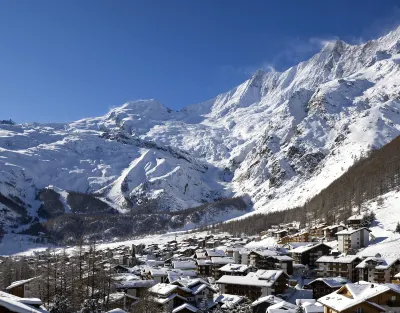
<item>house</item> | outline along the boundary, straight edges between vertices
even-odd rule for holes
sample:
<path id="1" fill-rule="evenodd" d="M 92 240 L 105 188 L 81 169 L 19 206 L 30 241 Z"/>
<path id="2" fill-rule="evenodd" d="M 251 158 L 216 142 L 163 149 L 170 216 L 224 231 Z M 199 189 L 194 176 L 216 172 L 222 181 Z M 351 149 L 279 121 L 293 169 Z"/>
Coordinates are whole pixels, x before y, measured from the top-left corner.
<path id="1" fill-rule="evenodd" d="M 324 296 L 329 294 L 337 290 L 347 283 L 349 283 L 348 279 L 341 277 L 331 277 L 327 278 L 318 278 L 312 281 L 303 287 L 306 289 L 312 289 L 314 299 L 317 299 Z"/>
<path id="2" fill-rule="evenodd" d="M 212 264 L 211 260 L 205 259 L 197 259 L 197 272 L 198 276 L 203 277 L 208 277 L 212 276 Z"/>
<path id="3" fill-rule="evenodd" d="M 274 237 L 279 240 L 288 235 L 288 231 L 285 229 L 280 229 L 282 230 L 278 230 L 273 233 Z"/>
<path id="4" fill-rule="evenodd" d="M 202 279 L 198 278 L 193 279 L 185 278 L 181 278 L 181 279 L 174 281 L 173 284 L 181 287 L 189 291 L 190 289 L 191 294 L 186 296 L 187 301 L 191 304 L 199 307 L 203 304 L 206 304 L 207 308 L 213 307 L 216 303 L 212 300 L 214 296 L 217 292 L 209 283 Z"/>
<path id="5" fill-rule="evenodd" d="M 284 270 L 287 274 L 291 275 L 293 272 L 293 260 L 291 257 L 279 254 L 281 253 L 275 250 L 271 250 L 267 249 L 268 250 L 257 251 L 257 250 L 249 252 L 249 264 L 254 267 L 258 269 L 273 270 Z"/>
<path id="6" fill-rule="evenodd" d="M 331 247 L 323 243 L 318 243 L 316 244 L 310 244 L 305 246 L 301 246 L 294 249 L 290 251 L 290 252 L 295 263 L 303 264 L 311 267 L 315 266 L 315 264 L 316 260 L 322 256 L 327 255 L 329 254 L 332 249 Z"/>
<path id="7" fill-rule="evenodd" d="M 361 227 L 362 219 L 363 221 L 363 216 L 361 215 L 353 215 L 347 219 L 347 225 L 349 228 L 353 228 L 356 229 Z"/>
<path id="8" fill-rule="evenodd" d="M 268 307 L 270 307 L 270 306 L 281 302 L 285 300 L 273 295 L 268 295 L 270 296 L 265 296 L 258 299 L 251 304 L 251 305 L 253 309 L 253 313 L 265 313 Z"/>
<path id="9" fill-rule="evenodd" d="M 0 313 L 47 313 L 48 311 L 44 308 L 41 300 L 34 298 L 23 298 L 10 294 L 0 291 Z"/>
<path id="10" fill-rule="evenodd" d="M 285 292 L 288 283 L 289 277 L 283 270 L 259 270 L 256 272 L 252 272 L 244 276 L 237 276 L 225 275 L 220 278 L 216 283 L 220 285 L 220 292 L 236 295 L 246 296 L 253 301 L 263 296 L 280 294 Z"/>
<path id="11" fill-rule="evenodd" d="M 359 273 L 359 280 L 365 281 L 373 283 L 389 283 L 395 279 L 395 275 L 400 271 L 400 262 L 398 258 L 382 258 L 379 254 L 376 256 L 367 258 L 360 263 L 356 267 Z"/>
<path id="12" fill-rule="evenodd" d="M 174 269 L 189 270 L 196 270 L 197 268 L 196 264 L 194 260 L 174 260 L 176 261 L 172 261 L 172 266 Z"/>
<path id="13" fill-rule="evenodd" d="M 291 236 L 291 242 L 305 242 L 309 241 L 310 233 L 307 231 L 304 231 L 300 232 Z"/>
<path id="14" fill-rule="evenodd" d="M 367 227 L 357 228 L 358 229 L 350 228 L 336 233 L 338 240 L 338 250 L 343 253 L 348 253 L 346 252 L 352 251 L 368 246 L 369 242 L 369 233 L 371 232 Z"/>
<path id="15" fill-rule="evenodd" d="M 317 269 L 318 276 L 323 277 L 342 277 L 347 279 L 352 282 L 358 281 L 358 271 L 355 267 L 362 261 L 360 257 L 353 255 L 349 255 L 345 256 L 324 256 L 320 258 L 316 261 Z"/>
<path id="16" fill-rule="evenodd" d="M 289 251 L 301 246 L 305 246 L 313 243 L 308 241 L 306 242 L 291 242 L 283 244 L 281 247 L 285 249 L 289 250 Z"/>
<path id="17" fill-rule="evenodd" d="M 250 272 L 254 270 L 254 268 L 253 267 L 248 265 L 242 264 L 229 263 L 219 268 L 220 274 L 220 276 L 226 275 L 239 276 L 244 276 L 248 274 Z"/>
<path id="18" fill-rule="evenodd" d="M 351 283 L 343 286 L 338 290 L 330 294 L 320 298 L 318 300 L 324 307 L 324 312 L 352 312 L 379 313 L 387 311 L 398 311 L 400 304 L 400 291 L 399 286 L 392 284 L 380 284 L 363 283 L 351 284 Z"/>
<path id="19" fill-rule="evenodd" d="M 222 275 L 222 273 L 218 270 L 225 265 L 229 264 L 234 263 L 234 259 L 233 258 L 225 257 L 212 257 L 210 261 L 211 261 L 211 276 L 215 279 L 219 279 Z"/>
<path id="20" fill-rule="evenodd" d="M 13 282 L 12 284 L 7 287 L 6 286 L 6 291 L 11 294 L 18 297 L 25 298 L 29 298 L 33 296 L 32 293 L 32 282 L 37 278 L 35 277 L 32 278 Z"/>
<path id="21" fill-rule="evenodd" d="M 316 225 L 312 227 L 311 227 L 309 232 L 310 236 L 315 237 L 319 237 L 319 238 L 324 236 L 324 230 L 326 226 L 326 223 L 321 223 Z"/>
<path id="22" fill-rule="evenodd" d="M 327 226 L 323 229 L 324 233 L 324 236 L 327 241 L 332 241 L 337 240 L 337 232 L 339 232 L 347 228 L 343 225 L 329 225 L 331 226 Z"/>
<path id="23" fill-rule="evenodd" d="M 159 283 L 148 289 L 148 290 L 152 297 L 152 301 L 159 305 L 159 307 L 168 312 L 169 312 L 187 302 L 187 297 L 191 297 L 191 290 L 180 286 L 171 284 Z"/>

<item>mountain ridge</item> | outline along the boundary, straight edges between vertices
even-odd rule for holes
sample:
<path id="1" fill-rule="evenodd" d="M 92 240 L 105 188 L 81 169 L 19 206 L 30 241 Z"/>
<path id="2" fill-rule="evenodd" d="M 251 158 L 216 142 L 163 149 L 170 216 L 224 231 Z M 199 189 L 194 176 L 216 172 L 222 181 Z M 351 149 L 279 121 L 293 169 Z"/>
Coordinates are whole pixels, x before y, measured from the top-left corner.
<path id="1" fill-rule="evenodd" d="M 154 99 L 131 101 L 111 110 L 103 116 L 83 119 L 74 122 L 55 124 L 0 124 L 0 194 L 9 199 L 15 199 L 26 211 L 26 219 L 41 219 L 36 212 L 41 205 L 38 193 L 45 188 L 53 185 L 60 190 L 91 194 L 102 199 L 122 213 L 127 209 L 154 200 L 159 201 L 162 210 L 176 211 L 234 196 L 250 196 L 256 212 L 265 212 L 299 206 L 338 177 L 363 153 L 382 146 L 400 134 L 400 27 L 385 36 L 360 45 L 350 45 L 338 39 L 327 44 L 314 56 L 282 72 L 257 71 L 252 77 L 229 91 L 196 105 L 190 105 L 178 111 L 171 110 Z M 4 213 L 0 222 L 5 225 L 20 224 L 18 212 L 2 202 L 0 208 Z"/>

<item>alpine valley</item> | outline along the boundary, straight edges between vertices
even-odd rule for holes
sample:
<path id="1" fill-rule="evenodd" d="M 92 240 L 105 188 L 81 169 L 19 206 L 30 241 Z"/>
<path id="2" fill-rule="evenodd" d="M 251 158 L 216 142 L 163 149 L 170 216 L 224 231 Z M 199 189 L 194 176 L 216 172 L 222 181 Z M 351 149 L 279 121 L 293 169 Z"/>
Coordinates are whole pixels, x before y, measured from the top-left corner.
<path id="1" fill-rule="evenodd" d="M 81 225 L 80 216 L 91 216 L 91 223 L 103 234 L 117 234 L 103 220 L 124 220 L 124 216 L 129 216 L 127 229 L 116 226 L 120 236 L 137 232 L 188 228 L 225 220 L 248 214 L 281 210 L 301 205 L 340 176 L 361 156 L 388 143 L 400 134 L 400 27 L 383 37 L 358 45 L 351 45 L 339 40 L 329 43 L 310 59 L 281 72 L 268 72 L 258 71 L 248 80 L 231 90 L 203 103 L 188 106 L 180 111 L 172 111 L 155 100 L 142 100 L 130 102 L 112 110 L 104 116 L 60 124 L 18 124 L 5 120 L 0 123 L 0 219 L 4 232 L 18 232 L 36 234 L 47 229 L 64 231 L 68 224 Z"/>

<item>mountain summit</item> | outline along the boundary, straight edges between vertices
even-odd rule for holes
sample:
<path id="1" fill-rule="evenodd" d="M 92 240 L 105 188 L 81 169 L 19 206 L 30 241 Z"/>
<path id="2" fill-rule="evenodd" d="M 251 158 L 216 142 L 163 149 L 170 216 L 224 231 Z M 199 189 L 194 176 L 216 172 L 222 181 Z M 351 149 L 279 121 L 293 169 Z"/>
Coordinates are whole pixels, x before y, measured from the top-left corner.
<path id="1" fill-rule="evenodd" d="M 123 213 L 149 201 L 156 201 L 160 211 L 178 211 L 228 197 L 246 195 L 251 198 L 254 210 L 265 212 L 300 205 L 338 177 L 358 158 L 372 149 L 379 148 L 400 134 L 400 27 L 385 36 L 359 45 L 350 45 L 340 40 L 330 42 L 318 53 L 309 59 L 282 72 L 268 72 L 258 71 L 248 80 L 231 90 L 203 103 L 188 106 L 180 111 L 170 110 L 155 100 L 142 100 L 130 102 L 112 110 L 104 116 L 62 124 L 22 124 L 0 123 L 0 208 L 3 213 L 0 221 L 6 227 L 45 218 L 39 213 L 44 204 L 40 195 L 43 190 L 51 190 L 58 194 L 65 206 L 60 209 L 70 212 L 70 193 L 90 195 Z"/>

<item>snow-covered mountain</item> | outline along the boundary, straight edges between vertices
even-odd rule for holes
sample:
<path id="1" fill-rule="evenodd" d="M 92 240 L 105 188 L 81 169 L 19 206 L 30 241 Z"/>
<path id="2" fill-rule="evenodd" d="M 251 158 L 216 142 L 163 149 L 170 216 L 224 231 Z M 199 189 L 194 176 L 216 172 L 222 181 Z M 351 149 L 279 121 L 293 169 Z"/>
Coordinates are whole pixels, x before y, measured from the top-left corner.
<path id="1" fill-rule="evenodd" d="M 180 111 L 173 111 L 154 100 L 133 101 L 111 110 L 107 115 L 63 124 L 13 124 L 4 122 L 0 124 L 0 206 L 3 221 L 16 218 L 25 223 L 37 216 L 41 203 L 40 191 L 47 187 L 58 193 L 67 213 L 71 211 L 67 200 L 69 191 L 94 195 L 111 207 L 122 212 L 141 203 L 156 199 L 160 210 L 181 210 L 226 197 L 249 195 L 256 211 L 265 211 L 282 209 L 301 204 L 339 176 L 361 155 L 372 149 L 381 147 L 400 134 L 400 27 L 385 36 L 361 45 L 351 45 L 339 40 L 329 43 L 318 53 L 308 60 L 281 72 L 257 72 L 241 85 L 206 102 L 188 106 Z"/>

